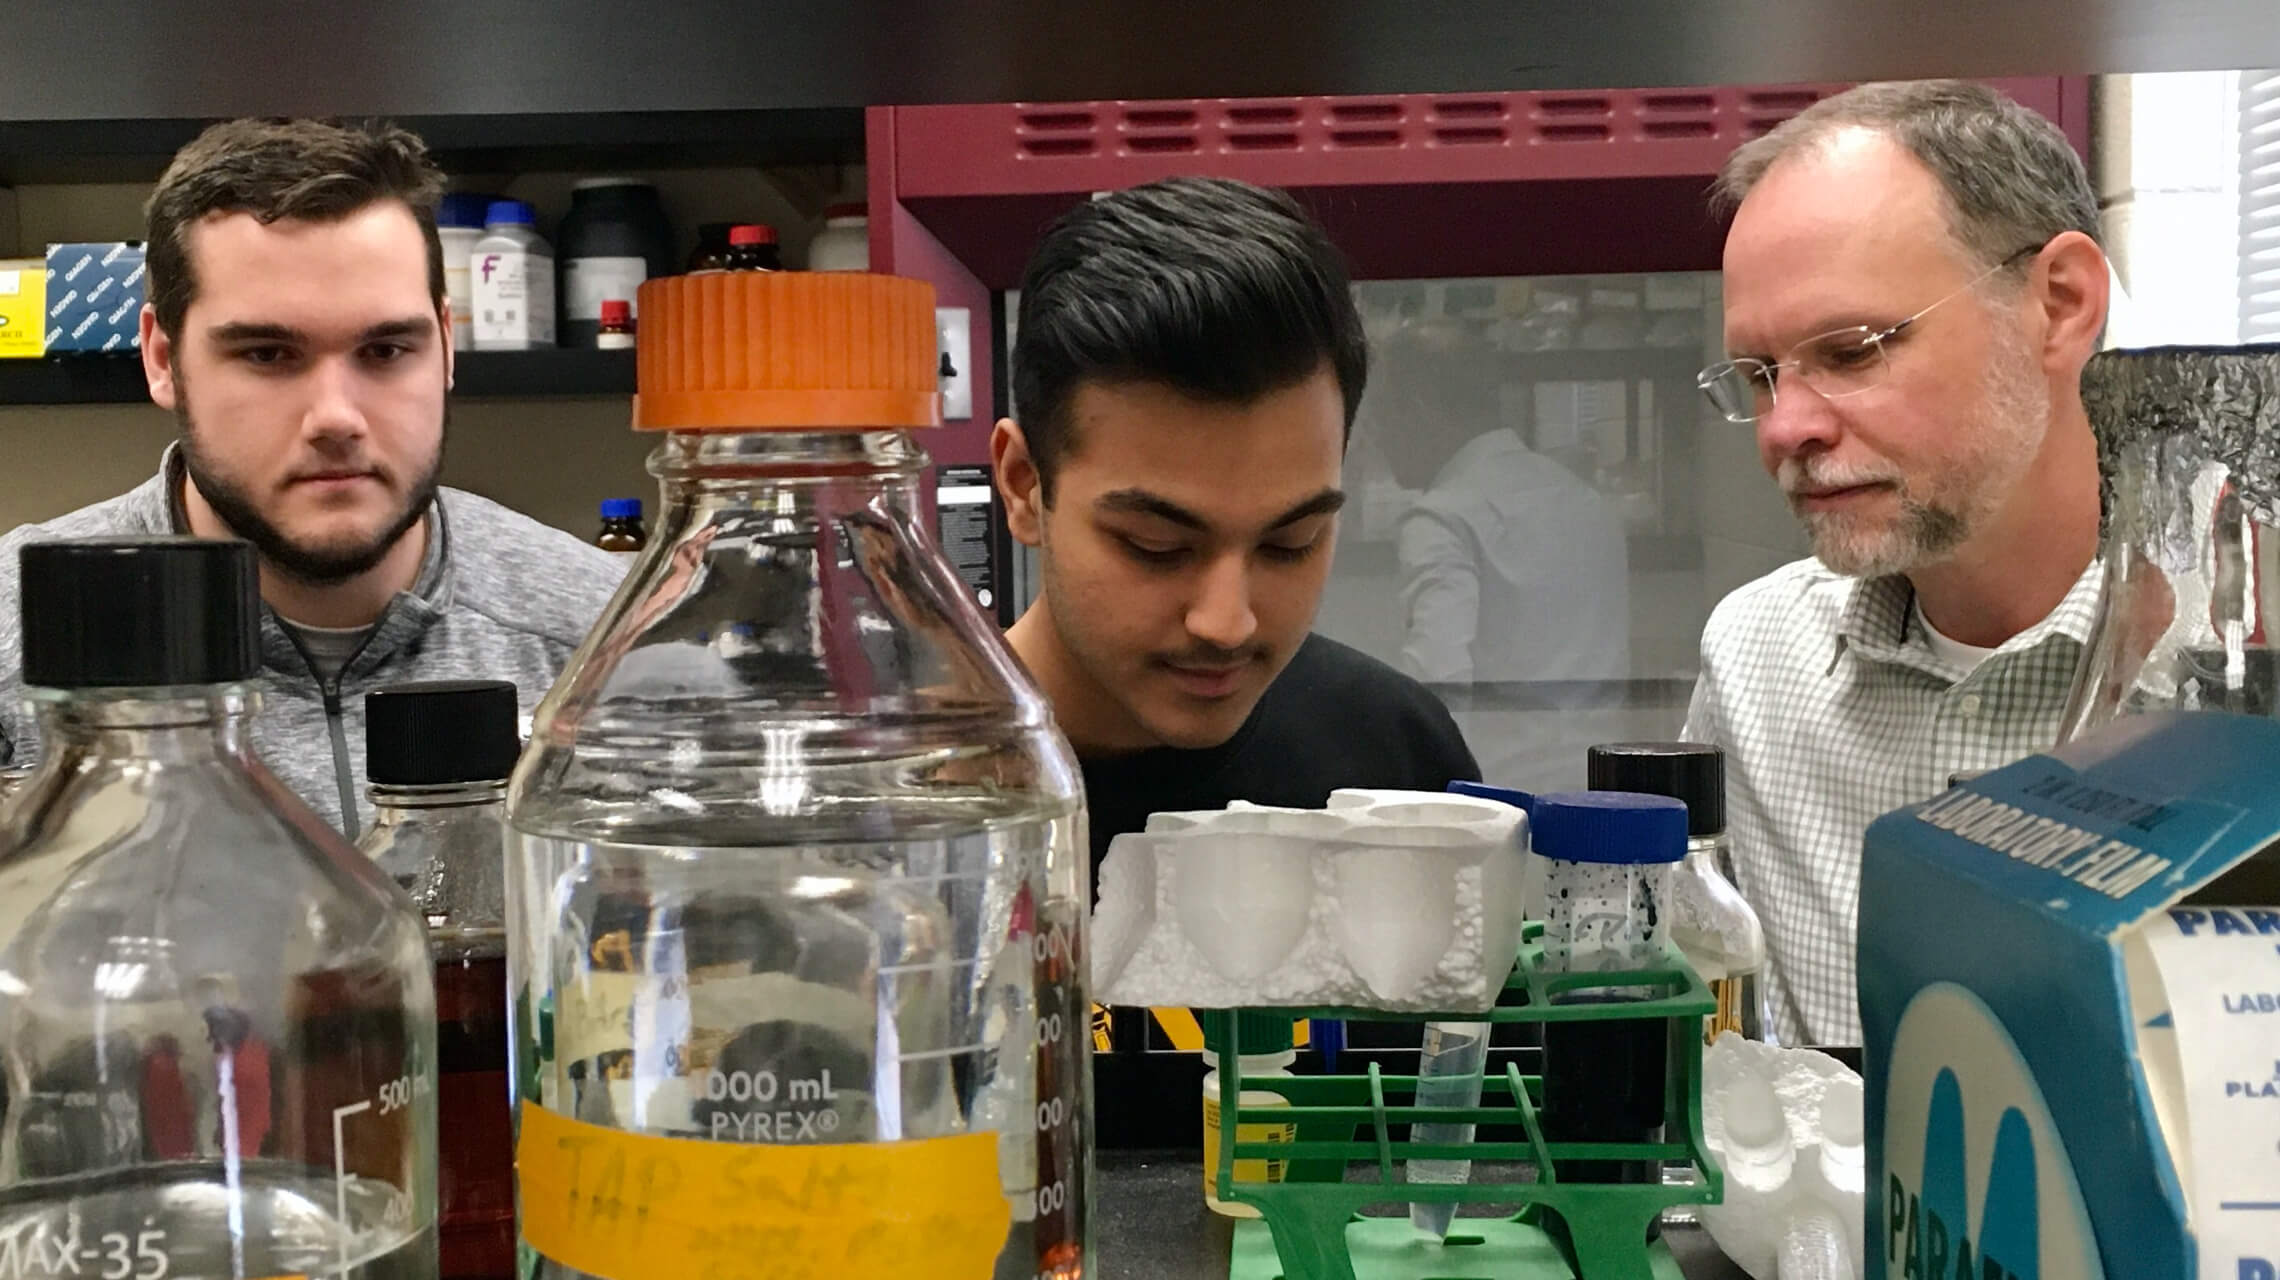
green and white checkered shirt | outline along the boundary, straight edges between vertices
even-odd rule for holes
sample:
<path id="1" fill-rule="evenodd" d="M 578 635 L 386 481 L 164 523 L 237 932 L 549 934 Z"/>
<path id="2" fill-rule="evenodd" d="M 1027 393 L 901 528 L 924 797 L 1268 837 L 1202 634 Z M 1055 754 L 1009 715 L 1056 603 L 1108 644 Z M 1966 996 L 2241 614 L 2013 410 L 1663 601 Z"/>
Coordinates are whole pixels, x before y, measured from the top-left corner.
<path id="1" fill-rule="evenodd" d="M 1856 996 L 1855 945 L 1863 836 L 1875 817 L 1942 792 L 1953 774 L 1997 767 L 2053 746 L 2078 662 L 2097 613 L 2102 567 L 2094 560 L 2050 615 L 2002 645 L 1973 670 L 1952 665 L 1934 652 L 1914 618 L 1913 588 L 1904 577 L 1849 579 L 1808 558 L 1732 592 L 1714 611 L 1702 635 L 1702 669 L 1691 703 L 1684 737 L 1721 746 L 1727 754 L 1728 827 L 1741 889 L 1761 917 L 1768 945 L 1767 995 L 1778 1035 L 1785 1044 L 1859 1045 L 1861 1036 Z"/>

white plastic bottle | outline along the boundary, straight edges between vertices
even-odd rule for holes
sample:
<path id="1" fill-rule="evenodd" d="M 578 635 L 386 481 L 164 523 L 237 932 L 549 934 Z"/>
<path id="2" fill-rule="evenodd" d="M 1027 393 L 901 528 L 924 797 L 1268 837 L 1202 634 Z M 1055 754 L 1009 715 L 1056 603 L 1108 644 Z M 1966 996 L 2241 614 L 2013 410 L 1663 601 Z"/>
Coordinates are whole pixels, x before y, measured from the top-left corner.
<path id="1" fill-rule="evenodd" d="M 1214 1064 L 1202 1081 L 1203 1167 L 1205 1201 L 1208 1209 L 1231 1218 L 1259 1218 L 1260 1210 L 1248 1204 L 1220 1199 L 1218 1189 L 1222 1123 L 1221 1064 L 1227 1023 L 1239 1021 L 1237 1049 L 1258 1051 L 1238 1053 L 1241 1075 L 1246 1082 L 1271 1077 L 1289 1077 L 1296 1057 L 1292 1019 L 1269 1011 L 1213 1012 L 1203 1013 L 1206 1061 Z M 1233 1167 L 1237 1182 L 1282 1182 L 1287 1168 L 1285 1161 L 1237 1160 Z M 1296 1124 L 1264 1125 L 1255 1123 L 1238 1126 L 1240 1142 L 1295 1142 Z M 1237 1104 L 1247 1108 L 1291 1106 L 1284 1096 L 1269 1090 L 1245 1088 Z"/>
<path id="2" fill-rule="evenodd" d="M 474 245 L 470 268 L 474 298 L 474 338 L 477 351 L 509 351 L 552 347 L 555 342 L 555 271 L 551 247 L 534 229 L 535 215 L 529 203 L 506 200 L 492 203 L 487 212 L 484 236 Z"/>
<path id="3" fill-rule="evenodd" d="M 492 199 L 475 193 L 450 193 L 444 197 L 437 216 L 437 228 L 452 319 L 451 339 L 454 350 L 473 350 L 474 300 L 471 269 L 474 247 L 484 234 L 483 222 Z"/>
<path id="4" fill-rule="evenodd" d="M 869 232 L 866 206 L 858 204 L 831 205 L 826 211 L 825 229 L 809 243 L 808 266 L 811 271 L 867 271 L 869 267 Z"/>

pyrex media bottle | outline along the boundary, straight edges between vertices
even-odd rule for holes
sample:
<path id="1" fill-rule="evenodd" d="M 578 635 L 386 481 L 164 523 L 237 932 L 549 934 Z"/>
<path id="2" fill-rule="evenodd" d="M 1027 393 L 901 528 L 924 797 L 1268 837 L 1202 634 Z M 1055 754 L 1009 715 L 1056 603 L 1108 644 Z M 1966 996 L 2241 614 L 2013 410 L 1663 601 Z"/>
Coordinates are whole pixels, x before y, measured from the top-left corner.
<path id="1" fill-rule="evenodd" d="M 1089 1068 L 1082 928 L 1090 897 L 1079 775 L 1042 702 L 918 518 L 926 460 L 908 431 L 937 423 L 932 292 L 924 283 L 858 274 L 727 272 L 645 282 L 635 425 L 665 433 L 650 463 L 662 486 L 653 539 L 539 711 L 509 794 L 509 982 L 515 1004 L 520 1230 L 542 1273 L 630 1279 L 740 1273 L 755 1256 L 782 1277 L 1076 1278 L 1088 1270 Z"/>
<path id="2" fill-rule="evenodd" d="M 38 772 L 0 815 L 0 1064 L 0 1252 L 14 1275 L 223 1280 L 284 1276 L 369 1279 L 436 1276 L 434 1000 L 420 923 L 400 890 L 269 774 L 250 749 L 259 619 L 253 549 L 244 542 L 162 538 L 32 544 L 22 548 L 23 676 L 37 705 L 45 751 Z"/>
<path id="3" fill-rule="evenodd" d="M 507 1066 L 509 1032 L 504 971 L 503 818 L 506 781 L 519 754 L 517 689 L 506 681 L 435 681 L 387 686 L 366 696 L 367 768 L 376 818 L 358 847 L 409 892 L 425 923 L 435 979 L 438 1029 L 439 1193 L 441 1275 L 444 1280 L 513 1280 L 515 1273 L 513 1146 Z"/>

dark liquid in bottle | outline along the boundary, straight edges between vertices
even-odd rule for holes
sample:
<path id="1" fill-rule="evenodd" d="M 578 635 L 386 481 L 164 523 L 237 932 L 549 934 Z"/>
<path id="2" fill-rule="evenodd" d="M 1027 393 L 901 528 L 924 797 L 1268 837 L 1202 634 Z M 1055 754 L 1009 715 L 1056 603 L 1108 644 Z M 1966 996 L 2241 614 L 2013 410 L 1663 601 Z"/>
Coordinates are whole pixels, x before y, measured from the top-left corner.
<path id="1" fill-rule="evenodd" d="M 438 1118 L 440 1157 L 440 1219 L 441 1273 L 445 1280 L 512 1280 L 515 1274 L 513 1144 L 508 1075 L 508 1010 L 503 957 L 438 960 L 435 975 L 438 1017 Z"/>
<path id="2" fill-rule="evenodd" d="M 1670 1024 L 1663 1019 L 1547 1022 L 1543 1026 L 1544 1105 L 1540 1114 L 1547 1142 L 1651 1143 L 1662 1140 Z M 1643 1184 L 1660 1182 L 1658 1161 L 1562 1160 L 1556 1166 L 1560 1182 Z M 1562 1004 L 1615 1003 L 1632 999 L 1621 995 L 1577 995 L 1562 999 Z"/>

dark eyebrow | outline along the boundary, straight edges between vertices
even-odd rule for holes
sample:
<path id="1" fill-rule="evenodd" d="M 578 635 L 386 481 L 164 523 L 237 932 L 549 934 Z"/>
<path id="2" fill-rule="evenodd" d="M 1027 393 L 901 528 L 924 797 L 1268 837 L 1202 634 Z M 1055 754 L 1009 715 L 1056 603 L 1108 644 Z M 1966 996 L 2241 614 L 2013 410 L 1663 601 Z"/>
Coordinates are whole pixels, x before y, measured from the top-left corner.
<path id="1" fill-rule="evenodd" d="M 283 325 L 242 322 L 231 322 L 215 326 L 209 333 L 215 341 L 224 343 L 266 341 L 270 342 L 301 343 L 307 336 L 300 331 Z"/>
<path id="2" fill-rule="evenodd" d="M 1340 510 L 1347 500 L 1347 496 L 1341 489 L 1327 488 L 1298 504 L 1270 524 L 1269 530 L 1280 529 L 1316 516 L 1332 514 Z"/>
<path id="3" fill-rule="evenodd" d="M 1096 509 L 1150 516 L 1197 532 L 1209 532 L 1209 525 L 1202 517 L 1171 501 L 1139 489 L 1121 489 L 1104 495 L 1096 501 Z M 1342 490 L 1326 488 L 1294 506 L 1271 522 L 1268 527 L 1271 532 L 1313 517 L 1335 513 L 1346 503 L 1346 495 Z"/>
<path id="4" fill-rule="evenodd" d="M 1096 509 L 1148 516 L 1197 531 L 1208 531 L 1208 525 L 1200 516 L 1168 500 L 1143 490 L 1130 488 L 1108 492 L 1095 502 Z"/>
<path id="5" fill-rule="evenodd" d="M 357 341 L 359 345 L 394 338 L 417 337 L 429 336 L 435 331 L 436 323 L 434 316 L 421 315 L 380 322 L 364 330 Z"/>
<path id="6" fill-rule="evenodd" d="M 308 341 L 308 334 L 285 325 L 247 322 L 231 322 L 215 326 L 210 332 L 211 339 L 223 343 L 273 342 L 301 345 Z M 368 327 L 358 335 L 357 346 L 393 338 L 425 336 L 433 332 L 433 322 L 429 317 L 419 316 L 383 321 Z"/>

